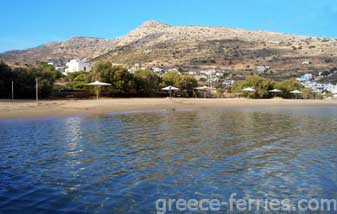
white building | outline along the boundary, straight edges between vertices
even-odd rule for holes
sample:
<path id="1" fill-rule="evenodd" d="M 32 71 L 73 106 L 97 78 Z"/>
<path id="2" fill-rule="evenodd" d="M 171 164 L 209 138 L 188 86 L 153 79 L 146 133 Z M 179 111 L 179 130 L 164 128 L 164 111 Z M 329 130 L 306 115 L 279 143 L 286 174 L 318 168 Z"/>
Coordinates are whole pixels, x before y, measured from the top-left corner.
<path id="1" fill-rule="evenodd" d="M 66 63 L 66 65 L 65 74 L 75 72 L 82 71 L 89 72 L 91 69 L 92 68 L 90 63 L 85 60 L 75 59 L 73 59 Z"/>
<path id="2" fill-rule="evenodd" d="M 134 73 L 139 70 L 144 70 L 145 68 L 142 64 L 138 63 L 135 64 L 131 67 L 128 68 L 128 70 L 130 73 Z"/>
<path id="3" fill-rule="evenodd" d="M 59 71 L 61 73 L 65 73 L 65 69 L 67 69 L 63 66 L 55 66 L 55 69 Z"/>
<path id="4" fill-rule="evenodd" d="M 188 71 L 188 74 L 194 76 L 200 75 L 200 71 Z"/>
<path id="5" fill-rule="evenodd" d="M 313 75 L 311 73 L 307 73 L 301 76 L 302 77 L 297 78 L 297 80 L 303 82 L 308 81 L 313 79 Z"/>
<path id="6" fill-rule="evenodd" d="M 151 70 L 156 73 L 163 73 L 164 71 L 165 70 L 159 67 L 152 67 Z"/>
<path id="7" fill-rule="evenodd" d="M 180 73 L 178 69 L 176 68 L 170 68 L 166 71 L 169 72 L 176 72 Z"/>
<path id="8" fill-rule="evenodd" d="M 215 69 L 212 69 L 208 70 L 201 70 L 200 73 L 208 76 L 212 76 L 215 75 L 216 71 Z"/>
<path id="9" fill-rule="evenodd" d="M 260 65 L 262 66 L 258 66 L 257 65 L 256 70 L 258 73 L 263 73 L 269 70 L 270 70 L 270 66 L 264 65 Z"/>
<path id="10" fill-rule="evenodd" d="M 308 60 L 304 60 L 302 63 L 302 65 L 308 65 L 312 63 Z"/>
<path id="11" fill-rule="evenodd" d="M 47 65 L 50 65 L 54 67 L 55 69 L 61 73 L 64 73 L 65 71 L 65 66 L 61 65 L 63 64 L 59 62 L 55 62 L 55 63 L 51 61 L 47 63 L 49 64 Z"/>
<path id="12" fill-rule="evenodd" d="M 222 85 L 226 87 L 230 87 L 234 84 L 234 80 L 227 79 L 223 81 L 222 84 Z"/>
<path id="13" fill-rule="evenodd" d="M 337 85 L 334 85 L 330 83 L 320 83 L 314 80 L 313 76 L 311 73 L 307 73 L 303 75 L 300 77 L 296 79 L 301 82 L 304 87 L 309 88 L 316 92 L 323 93 L 329 92 L 330 93 L 337 94 Z"/>
<path id="14" fill-rule="evenodd" d="M 217 77 L 221 77 L 220 78 L 224 76 L 224 73 L 222 72 L 217 71 L 215 74 Z"/>

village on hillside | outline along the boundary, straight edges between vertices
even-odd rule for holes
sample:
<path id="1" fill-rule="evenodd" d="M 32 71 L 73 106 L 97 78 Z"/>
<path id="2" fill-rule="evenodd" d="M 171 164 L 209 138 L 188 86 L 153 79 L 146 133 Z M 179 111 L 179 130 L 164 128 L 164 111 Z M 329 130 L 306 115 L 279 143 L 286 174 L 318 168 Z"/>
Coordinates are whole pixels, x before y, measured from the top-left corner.
<path id="1" fill-rule="evenodd" d="M 112 63 L 112 65 L 119 65 L 127 67 L 129 73 L 133 73 L 138 70 L 145 70 L 147 69 L 159 75 L 159 76 L 169 72 L 184 73 L 194 77 L 198 81 L 198 85 L 205 86 L 212 88 L 221 88 L 230 89 L 236 80 L 240 80 L 233 77 L 231 71 L 224 70 L 215 68 L 214 69 L 185 71 L 179 68 L 157 67 L 146 67 L 140 63 L 137 63 L 132 66 L 129 66 L 118 63 Z M 308 88 L 317 93 L 323 93 L 321 94 L 330 93 L 337 95 L 337 67 L 336 70 L 320 72 L 316 75 L 309 73 L 305 73 L 295 78 L 305 87 Z M 85 59 L 73 59 L 66 62 L 58 60 L 50 60 L 47 64 L 54 66 L 54 68 L 64 75 L 71 73 L 78 72 L 89 72 L 92 68 L 94 64 Z M 262 76 L 272 69 L 271 66 L 265 65 L 260 65 L 255 68 L 257 74 Z M 311 64 L 312 62 L 308 60 L 304 60 L 302 63 L 302 66 L 306 66 Z"/>

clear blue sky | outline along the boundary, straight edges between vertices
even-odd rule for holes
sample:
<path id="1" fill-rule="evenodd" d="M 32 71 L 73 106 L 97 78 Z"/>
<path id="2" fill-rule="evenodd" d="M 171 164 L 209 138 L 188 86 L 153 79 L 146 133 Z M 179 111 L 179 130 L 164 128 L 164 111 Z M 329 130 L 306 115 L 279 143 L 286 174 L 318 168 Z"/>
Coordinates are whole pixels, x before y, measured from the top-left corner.
<path id="1" fill-rule="evenodd" d="M 46 42 L 63 40 L 75 36 L 90 36 L 112 38 L 123 35 L 140 25 L 146 20 L 156 20 L 174 25 L 199 25 L 222 26 L 299 34 L 329 37 L 337 37 L 337 0 L 207 0 L 100 0 L 1 0 L 1 7 L 0 18 L 1 22 L 0 39 L 0 52 L 12 49 L 19 49 L 33 47 Z"/>

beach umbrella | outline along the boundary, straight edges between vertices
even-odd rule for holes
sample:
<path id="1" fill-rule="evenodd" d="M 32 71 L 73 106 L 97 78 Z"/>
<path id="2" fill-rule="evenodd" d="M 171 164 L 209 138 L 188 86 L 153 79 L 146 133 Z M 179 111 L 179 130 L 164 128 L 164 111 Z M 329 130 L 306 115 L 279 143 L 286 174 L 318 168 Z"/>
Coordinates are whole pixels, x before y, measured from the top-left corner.
<path id="1" fill-rule="evenodd" d="M 162 89 L 162 90 L 169 91 L 169 90 L 176 91 L 174 90 L 178 90 L 180 89 L 173 86 L 168 86 L 163 88 Z"/>
<path id="2" fill-rule="evenodd" d="M 204 98 L 206 98 L 206 91 L 213 89 L 213 88 L 206 86 L 202 86 L 194 88 L 196 90 L 204 91 Z"/>
<path id="3" fill-rule="evenodd" d="M 99 98 L 99 87 L 102 86 L 110 86 L 111 84 L 98 81 L 94 81 L 96 82 L 93 82 L 86 85 L 92 86 L 96 86 L 96 97 L 98 101 Z"/>
<path id="4" fill-rule="evenodd" d="M 289 93 L 296 94 L 302 94 L 302 92 L 298 90 L 294 90 Z"/>
<path id="5" fill-rule="evenodd" d="M 247 92 L 256 92 L 256 90 L 250 87 L 248 87 L 243 89 L 242 90 L 242 91 Z"/>
<path id="6" fill-rule="evenodd" d="M 200 90 L 210 90 L 213 88 L 205 86 L 199 86 L 201 87 L 197 87 L 193 89 Z"/>
<path id="7" fill-rule="evenodd" d="M 172 91 L 176 91 L 180 89 L 179 88 L 172 86 L 169 86 L 162 88 L 162 90 L 167 91 L 169 91 L 169 95 L 171 98 Z"/>
<path id="8" fill-rule="evenodd" d="M 278 89 L 272 89 L 274 90 L 269 90 L 269 92 L 274 93 L 281 93 L 282 91 Z"/>
<path id="9" fill-rule="evenodd" d="M 242 91 L 247 92 L 249 93 L 248 96 L 248 98 L 250 93 L 256 93 L 255 92 L 257 91 L 253 88 L 249 87 L 242 89 Z"/>
<path id="10" fill-rule="evenodd" d="M 249 87 L 242 89 L 242 91 L 250 93 L 250 92 L 254 93 L 257 91 L 253 88 Z M 249 98 L 249 93 L 248 96 Z"/>
<path id="11" fill-rule="evenodd" d="M 274 93 L 274 97 L 275 97 L 277 93 L 281 93 L 282 91 L 278 89 L 272 89 L 274 90 L 269 90 L 270 93 Z"/>
<path id="12" fill-rule="evenodd" d="M 294 90 L 290 92 L 290 93 L 295 95 L 296 99 L 298 98 L 298 94 L 302 94 L 302 92 L 298 90 Z"/>

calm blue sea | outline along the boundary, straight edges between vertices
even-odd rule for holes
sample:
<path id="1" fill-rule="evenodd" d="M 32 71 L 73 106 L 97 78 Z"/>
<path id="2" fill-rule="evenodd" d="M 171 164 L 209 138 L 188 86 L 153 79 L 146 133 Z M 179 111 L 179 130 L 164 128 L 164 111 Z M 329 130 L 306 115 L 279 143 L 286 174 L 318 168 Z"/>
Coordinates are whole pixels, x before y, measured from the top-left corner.
<path id="1" fill-rule="evenodd" d="M 304 198 L 337 198 L 337 107 L 331 107 L 284 107 L 282 108 L 247 108 L 202 110 L 131 112 L 93 116 L 0 120 L 0 213 L 155 213 L 155 201 L 160 198 L 193 198 L 197 199 L 212 198 L 227 200 L 231 193 L 237 193 L 240 198 L 288 198 L 295 201 Z"/>

